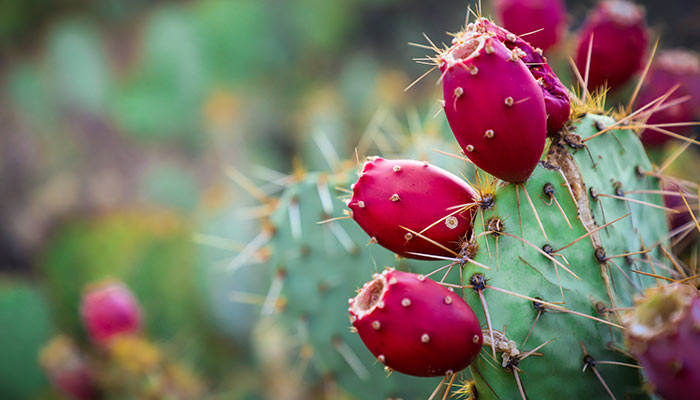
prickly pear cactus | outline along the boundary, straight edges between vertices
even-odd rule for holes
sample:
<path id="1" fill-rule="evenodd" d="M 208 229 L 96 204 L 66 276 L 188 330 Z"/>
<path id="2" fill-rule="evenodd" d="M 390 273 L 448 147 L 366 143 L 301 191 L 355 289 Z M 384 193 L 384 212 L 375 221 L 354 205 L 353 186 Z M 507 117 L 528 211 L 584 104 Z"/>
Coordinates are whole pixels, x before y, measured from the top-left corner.
<path id="1" fill-rule="evenodd" d="M 626 194 L 630 192 L 659 189 L 658 180 L 643 173 L 652 170 L 638 137 L 626 131 L 611 130 L 582 144 L 582 141 L 615 122 L 611 117 L 589 114 L 575 121 L 551 143 L 548 154 L 525 184 L 498 186 L 493 192 L 493 201 L 480 206 L 473 237 L 478 246 L 475 261 L 491 267 L 489 272 L 469 263 L 464 269 L 465 285 L 472 284 L 466 299 L 484 321 L 490 321 L 498 357 L 492 360 L 493 350 L 486 346 L 481 359 L 470 367 L 480 399 L 519 398 L 522 391 L 529 398 L 551 398 L 552 392 L 563 398 L 605 398 L 607 389 L 618 398 L 644 397 L 639 370 L 626 366 L 605 364 L 606 361 L 634 364 L 633 359 L 625 354 L 619 310 L 633 305 L 633 295 L 657 281 L 640 273 L 665 275 L 664 256 L 656 245 L 668 231 L 664 210 L 654 207 L 663 202 L 657 194 Z M 488 342 L 492 334 L 487 327 L 483 339 Z M 489 319 L 485 318 L 482 298 L 489 311 Z"/>

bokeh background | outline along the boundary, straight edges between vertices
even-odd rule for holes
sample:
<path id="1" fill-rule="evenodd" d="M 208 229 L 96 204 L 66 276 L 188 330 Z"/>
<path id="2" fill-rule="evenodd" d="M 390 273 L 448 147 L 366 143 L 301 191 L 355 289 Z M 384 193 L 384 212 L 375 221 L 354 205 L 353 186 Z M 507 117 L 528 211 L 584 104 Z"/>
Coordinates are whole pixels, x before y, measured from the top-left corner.
<path id="1" fill-rule="evenodd" d="M 232 170 L 272 181 L 302 167 L 313 171 L 331 168 L 334 154 L 340 159 L 354 158 L 353 149 L 372 121 L 389 119 L 400 125 L 410 125 L 411 115 L 430 116 L 438 109 L 439 88 L 434 85 L 435 74 L 407 92 L 402 90 L 426 69 L 411 60 L 426 53 L 406 43 L 423 42 L 422 31 L 437 41 L 448 41 L 445 32 L 457 30 L 465 21 L 466 1 L 376 0 L 227 0 L 161 1 L 133 0 L 0 0 L 0 317 L 0 397 L 7 399 L 62 398 L 51 387 L 39 364 L 39 350 L 56 334 L 67 335 L 79 344 L 88 342 L 77 311 L 84 285 L 110 277 L 125 282 L 141 301 L 146 317 L 146 336 L 163 353 L 187 369 L 196 398 L 272 398 L 250 338 L 264 335 L 254 329 L 260 305 L 253 299 L 232 301 L 227 290 L 236 285 L 217 265 L 235 256 L 238 248 L 257 234 L 248 194 L 229 178 Z M 679 47 L 700 51 L 700 3 L 691 0 L 669 2 L 646 0 L 647 20 L 664 48 Z M 568 1 L 571 28 L 576 30 L 594 3 L 590 1 Z M 549 57 L 563 71 L 573 44 L 563 42 Z M 262 285 L 252 271 L 244 277 L 244 286 Z M 692 155 L 683 168 L 698 170 Z M 222 214 L 236 214 L 240 222 L 232 224 Z M 272 194 L 280 188 L 272 184 L 262 189 Z M 212 255 L 210 247 L 233 251 Z M 270 338 L 270 346 L 283 345 Z"/>

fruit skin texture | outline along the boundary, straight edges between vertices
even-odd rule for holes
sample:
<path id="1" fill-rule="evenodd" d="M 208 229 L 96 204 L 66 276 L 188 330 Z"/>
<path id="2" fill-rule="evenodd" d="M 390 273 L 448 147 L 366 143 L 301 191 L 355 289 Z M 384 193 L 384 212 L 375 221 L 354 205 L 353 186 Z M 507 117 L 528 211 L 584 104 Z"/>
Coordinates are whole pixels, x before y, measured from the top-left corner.
<path id="1" fill-rule="evenodd" d="M 560 0 L 497 0 L 493 3 L 499 20 L 506 29 L 518 35 L 535 32 L 527 35 L 527 40 L 533 45 L 542 49 L 546 50 L 557 43 L 561 37 L 566 27 L 566 11 L 564 2 Z"/>
<path id="2" fill-rule="evenodd" d="M 677 84 L 681 85 L 668 97 L 664 104 L 689 95 L 688 100 L 674 106 L 656 112 L 648 119 L 647 124 L 659 124 L 694 121 L 700 108 L 700 58 L 697 53 L 689 51 L 676 49 L 677 50 L 668 50 L 660 54 L 653 64 L 639 97 L 639 107 L 644 105 L 663 95 Z M 647 128 L 642 134 L 642 140 L 645 145 L 654 146 L 661 146 L 673 138 Z M 670 128 L 664 128 L 680 134 L 687 134 L 693 130 L 688 127 L 674 127 Z"/>
<path id="3" fill-rule="evenodd" d="M 593 90 L 606 83 L 609 88 L 614 89 L 623 85 L 641 68 L 648 44 L 648 31 L 644 18 L 644 10 L 631 2 L 619 0 L 603 1 L 589 16 L 578 36 L 576 66 L 584 77 L 588 56 L 589 40 L 593 37 L 588 85 L 589 90 Z"/>
<path id="4" fill-rule="evenodd" d="M 350 312 L 354 326 L 365 344 L 377 359 L 393 370 L 415 376 L 439 376 L 464 369 L 475 359 L 481 349 L 483 343 L 480 324 L 473 311 L 460 296 L 431 280 L 415 274 L 388 269 L 381 274 L 376 274 L 373 280 L 364 285 L 357 297 L 350 300 Z"/>
<path id="5" fill-rule="evenodd" d="M 377 157 L 366 162 L 359 179 L 353 186 L 353 196 L 348 205 L 351 209 L 353 217 L 366 233 L 384 247 L 406 258 L 423 258 L 409 253 L 410 252 L 448 256 L 452 254 L 424 239 L 411 234 L 400 226 L 419 232 L 437 221 L 457 211 L 454 207 L 474 202 L 476 191 L 460 178 L 442 169 L 424 162 L 409 160 L 387 160 Z M 473 208 L 446 218 L 421 234 L 457 252 L 465 236 L 472 228 Z"/>
<path id="6" fill-rule="evenodd" d="M 105 345 L 114 337 L 121 334 L 134 334 L 139 332 L 141 328 L 141 310 L 140 305 L 127 286 L 119 282 L 107 282 L 88 288 L 82 299 L 81 312 L 83 323 L 91 339 L 98 345 Z"/>
<path id="7" fill-rule="evenodd" d="M 510 182 L 524 182 L 530 175 L 543 153 L 546 135 L 546 111 L 542 91 L 525 64 L 518 55 L 526 55 L 518 49 L 511 51 L 491 32 L 480 32 L 478 27 L 469 28 L 456 37 L 451 48 L 441 55 L 441 67 L 446 116 L 453 133 L 467 157 L 480 168 L 502 180 Z"/>
<path id="8" fill-rule="evenodd" d="M 547 116 L 547 135 L 552 136 L 557 133 L 566 123 L 569 119 L 570 111 L 570 101 L 567 90 L 558 77 L 550 67 L 541 50 L 533 48 L 531 44 L 524 40 L 520 37 L 497 25 L 485 18 L 482 18 L 476 23 L 489 32 L 495 33 L 497 37 L 508 49 L 512 50 L 515 48 L 522 50 L 521 57 L 522 61 L 526 64 L 533 76 L 540 84 L 542 90 Z"/>
<path id="9" fill-rule="evenodd" d="M 646 297 L 638 302 L 636 310 L 632 314 L 627 316 L 628 340 L 632 351 L 640 362 L 655 391 L 665 399 L 674 400 L 697 400 L 700 396 L 700 297 L 696 289 L 691 286 L 682 284 L 674 284 L 668 286 L 649 290 Z"/>

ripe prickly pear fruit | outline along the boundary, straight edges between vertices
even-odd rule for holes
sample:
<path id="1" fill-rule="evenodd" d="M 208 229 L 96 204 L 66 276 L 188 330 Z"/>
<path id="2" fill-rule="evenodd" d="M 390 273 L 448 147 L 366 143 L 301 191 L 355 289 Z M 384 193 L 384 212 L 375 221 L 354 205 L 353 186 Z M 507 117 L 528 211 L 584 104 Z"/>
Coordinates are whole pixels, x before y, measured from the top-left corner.
<path id="1" fill-rule="evenodd" d="M 564 2 L 560 0 L 497 0 L 493 3 L 499 20 L 505 28 L 517 35 L 527 34 L 527 40 L 535 46 L 546 50 L 558 42 L 566 28 L 566 11 Z"/>
<path id="2" fill-rule="evenodd" d="M 498 39 L 510 50 L 517 48 L 522 50 L 521 58 L 541 87 L 544 99 L 547 116 L 547 133 L 550 137 L 559 132 L 569 119 L 570 109 L 570 101 L 567 90 L 558 77 L 550 67 L 540 48 L 536 49 L 529 43 L 518 36 L 484 18 L 480 18 L 476 23 L 489 32 L 495 33 Z"/>
<path id="3" fill-rule="evenodd" d="M 90 370 L 90 366 L 84 356 L 70 338 L 63 336 L 57 336 L 50 341 L 41 351 L 39 358 L 41 365 L 55 390 L 70 399 L 81 400 L 88 400 L 100 398 L 95 382 Z"/>
<path id="4" fill-rule="evenodd" d="M 642 66 L 648 44 L 648 31 L 645 21 L 645 13 L 643 9 L 630 1 L 622 0 L 609 0 L 601 2 L 597 8 L 590 14 L 578 36 L 576 63 L 578 69 L 584 76 L 588 59 L 589 44 L 592 38 L 593 42 L 591 51 L 588 84 L 588 88 L 592 90 L 607 83 L 608 88 L 614 89 L 626 83 Z"/>
<path id="5" fill-rule="evenodd" d="M 700 296 L 694 287 L 684 284 L 672 284 L 664 287 L 649 289 L 643 299 L 638 299 L 635 309 L 626 316 L 627 336 L 631 350 L 640 362 L 654 390 L 665 399 L 674 400 L 697 400 L 700 395 Z"/>
<path id="6" fill-rule="evenodd" d="M 687 100 L 656 112 L 647 120 L 648 124 L 661 124 L 685 122 L 693 121 L 698 114 L 700 107 L 700 58 L 697 53 L 678 49 L 666 51 L 660 54 L 653 64 L 639 97 L 639 104 L 644 105 L 665 94 L 676 85 L 680 85 L 668 98 L 664 103 L 667 104 L 673 101 L 688 96 Z M 646 146 L 660 146 L 671 140 L 670 136 L 647 128 L 642 134 L 642 140 Z M 667 129 L 680 134 L 687 134 L 692 130 L 688 127 L 672 127 Z"/>
<path id="7" fill-rule="evenodd" d="M 372 239 L 384 247 L 404 257 L 411 258 L 424 258 L 410 253 L 416 253 L 449 256 L 449 252 L 424 238 L 428 238 L 449 249 L 458 250 L 466 235 L 472 228 L 472 218 L 474 207 L 466 208 L 475 201 L 476 191 L 463 180 L 449 172 L 424 162 L 409 160 L 389 160 L 376 157 L 368 160 L 365 164 L 358 180 L 353 186 L 353 195 L 348 205 L 351 209 L 353 218 Z"/>
<path id="8" fill-rule="evenodd" d="M 468 367 L 481 350 L 483 340 L 479 321 L 472 310 L 461 297 L 432 280 L 420 275 L 388 269 L 381 274 L 375 274 L 374 279 L 363 286 L 356 297 L 350 300 L 349 310 L 353 324 L 364 343 L 378 360 L 393 370 L 414 376 L 439 376 L 454 373 Z"/>
<path id="9" fill-rule="evenodd" d="M 127 286 L 120 282 L 106 282 L 88 288 L 83 296 L 81 306 L 81 314 L 84 326 L 93 342 L 103 346 L 116 336 L 123 334 L 133 334 L 140 331 L 141 323 L 141 312 L 140 305 Z"/>
<path id="10" fill-rule="evenodd" d="M 464 31 L 456 35 L 451 47 L 440 55 L 440 60 L 446 116 L 452 131 L 464 152 L 474 164 L 492 175 L 509 182 L 523 182 L 530 176 L 543 152 L 546 135 L 546 110 L 541 88 L 521 58 L 525 53 L 517 47 L 510 51 L 498 38 L 495 33 L 488 31 L 480 24 L 469 24 Z"/>

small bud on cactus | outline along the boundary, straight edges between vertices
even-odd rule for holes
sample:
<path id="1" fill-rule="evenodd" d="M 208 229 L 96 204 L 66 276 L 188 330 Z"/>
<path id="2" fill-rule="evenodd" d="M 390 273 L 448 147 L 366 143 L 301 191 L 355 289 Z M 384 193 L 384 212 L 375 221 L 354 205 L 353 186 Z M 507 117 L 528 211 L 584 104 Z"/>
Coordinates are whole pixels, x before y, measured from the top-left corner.
<path id="1" fill-rule="evenodd" d="M 388 160 L 377 157 L 366 162 L 359 179 L 353 186 L 353 195 L 348 205 L 351 209 L 353 218 L 374 241 L 386 248 L 402 256 L 409 258 L 424 258 L 411 253 L 417 253 L 450 256 L 449 252 L 425 239 L 425 237 L 457 252 L 465 236 L 472 228 L 472 218 L 474 207 L 468 210 L 462 208 L 475 201 L 476 192 L 462 179 L 442 169 L 424 162 L 409 160 Z"/>
<path id="2" fill-rule="evenodd" d="M 140 330 L 141 322 L 141 310 L 139 304 L 127 286 L 119 282 L 107 282 L 88 288 L 82 299 L 81 312 L 84 325 L 93 342 L 104 346 L 114 337 L 121 334 L 131 334 L 136 333 Z"/>
<path id="3" fill-rule="evenodd" d="M 697 53 L 683 50 L 669 50 L 660 54 L 652 66 L 639 97 L 639 104 L 644 105 L 665 94 L 675 86 L 679 85 L 677 89 L 668 97 L 664 104 L 687 96 L 688 100 L 656 112 L 648 119 L 647 124 L 662 124 L 694 121 L 700 108 L 700 58 Z M 642 141 L 648 146 L 661 146 L 673 138 L 669 136 L 647 128 L 642 134 Z M 687 134 L 692 130 L 688 127 L 667 128 L 679 134 Z"/>
<path id="4" fill-rule="evenodd" d="M 544 99 L 547 116 L 547 135 L 552 136 L 558 132 L 565 124 L 568 121 L 570 112 L 570 101 L 567 90 L 550 67 L 541 50 L 533 48 L 532 45 L 518 36 L 482 17 L 477 23 L 487 31 L 496 34 L 496 36 L 508 49 L 513 50 L 516 48 L 522 51 L 521 58 L 541 87 Z"/>
<path id="5" fill-rule="evenodd" d="M 99 398 L 95 383 L 90 371 L 90 367 L 78 348 L 68 337 L 62 336 L 57 336 L 50 341 L 41 351 L 39 357 L 40 363 L 46 374 L 56 391 L 71 399 L 80 400 L 89 400 Z"/>
<path id="6" fill-rule="evenodd" d="M 643 299 L 638 300 L 634 311 L 626 315 L 627 337 L 632 352 L 640 362 L 654 390 L 666 400 L 697 400 L 700 395 L 700 296 L 696 288 L 683 284 L 673 284 L 667 286 L 649 289 Z"/>
<path id="7" fill-rule="evenodd" d="M 396 371 L 415 376 L 440 376 L 457 372 L 467 367 L 476 357 L 481 349 L 483 340 L 479 321 L 472 310 L 461 297 L 430 279 L 414 274 L 387 269 L 381 274 L 376 274 L 373 280 L 365 284 L 355 298 L 350 300 L 349 310 L 354 326 L 365 344 L 377 360 Z"/>
<path id="8" fill-rule="evenodd" d="M 494 4 L 496 13 L 504 27 L 517 35 L 528 34 L 526 39 L 535 46 L 545 50 L 557 43 L 561 37 L 566 27 L 566 14 L 565 5 L 562 0 L 496 0 Z"/>
<path id="9" fill-rule="evenodd" d="M 546 135 L 546 110 L 542 89 L 521 58 L 526 56 L 525 52 L 517 47 L 510 49 L 505 46 L 494 32 L 487 30 L 485 25 L 472 23 L 462 32 L 455 36 L 452 46 L 440 56 L 446 117 L 457 140 L 469 159 L 486 172 L 508 182 L 523 182 L 530 176 L 543 152 Z"/>
<path id="10" fill-rule="evenodd" d="M 589 44 L 592 38 L 593 42 L 591 52 L 588 83 L 588 89 L 593 90 L 605 84 L 610 88 L 614 89 L 624 84 L 641 68 L 648 44 L 648 31 L 645 21 L 645 14 L 643 9 L 631 2 L 623 0 L 609 0 L 603 2 L 590 14 L 578 36 L 576 63 L 578 70 L 584 75 L 587 65 Z"/>

